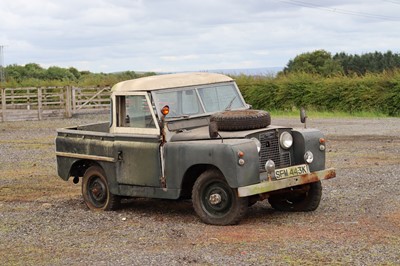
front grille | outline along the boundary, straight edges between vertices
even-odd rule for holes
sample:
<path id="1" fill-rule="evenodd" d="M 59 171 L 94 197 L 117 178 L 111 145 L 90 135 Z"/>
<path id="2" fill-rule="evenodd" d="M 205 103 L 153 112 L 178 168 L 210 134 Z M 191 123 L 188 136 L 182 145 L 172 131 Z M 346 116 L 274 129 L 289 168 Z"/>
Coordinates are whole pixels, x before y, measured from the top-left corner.
<path id="1" fill-rule="evenodd" d="M 271 131 L 269 132 L 261 133 L 259 136 L 259 140 L 261 143 L 261 147 L 259 159 L 260 161 L 260 172 L 264 172 L 266 171 L 264 167 L 267 160 L 271 160 L 275 162 L 275 167 L 278 168 L 287 167 L 291 165 L 290 158 L 290 152 L 281 150 L 278 137 L 275 131 Z"/>

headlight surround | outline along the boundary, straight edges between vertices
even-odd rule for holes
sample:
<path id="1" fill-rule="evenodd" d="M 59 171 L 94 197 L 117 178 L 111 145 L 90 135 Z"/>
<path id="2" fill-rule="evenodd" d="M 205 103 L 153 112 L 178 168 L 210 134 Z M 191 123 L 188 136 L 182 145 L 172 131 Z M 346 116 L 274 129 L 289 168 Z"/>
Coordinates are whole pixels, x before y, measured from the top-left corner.
<path id="1" fill-rule="evenodd" d="M 253 137 L 253 138 L 250 139 L 253 140 L 255 143 L 256 144 L 258 153 L 260 153 L 261 147 L 261 143 L 258 139 Z"/>
<path id="2" fill-rule="evenodd" d="M 285 131 L 286 132 L 282 132 L 279 139 L 281 147 L 284 149 L 289 149 L 293 144 L 293 139 L 292 135 L 289 132 Z"/>

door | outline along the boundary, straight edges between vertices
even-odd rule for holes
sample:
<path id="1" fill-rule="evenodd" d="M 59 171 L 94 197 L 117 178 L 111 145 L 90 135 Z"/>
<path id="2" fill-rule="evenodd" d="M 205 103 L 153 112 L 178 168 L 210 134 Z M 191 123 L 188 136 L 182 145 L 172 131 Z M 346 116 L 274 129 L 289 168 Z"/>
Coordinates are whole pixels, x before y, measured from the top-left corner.
<path id="1" fill-rule="evenodd" d="M 153 107 L 146 92 L 139 93 L 132 93 L 121 95 L 113 95 L 114 111 L 112 130 L 115 134 L 115 140 L 114 147 L 118 153 L 119 159 L 117 163 L 117 179 L 118 183 L 131 185 L 153 187 L 161 187 L 160 179 L 161 175 L 160 150 L 160 131 Z"/>

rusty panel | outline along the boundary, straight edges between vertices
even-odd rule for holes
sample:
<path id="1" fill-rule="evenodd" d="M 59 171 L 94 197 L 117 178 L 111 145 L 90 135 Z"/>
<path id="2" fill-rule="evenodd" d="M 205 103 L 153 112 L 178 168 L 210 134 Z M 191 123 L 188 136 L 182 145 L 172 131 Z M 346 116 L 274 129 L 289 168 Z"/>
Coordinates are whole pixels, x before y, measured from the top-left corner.
<path id="1" fill-rule="evenodd" d="M 263 182 L 253 185 L 243 187 L 239 187 L 238 190 L 239 197 L 243 197 L 260 194 L 281 189 L 300 185 L 320 181 L 318 180 L 329 179 L 336 177 L 336 173 L 335 169 L 331 168 L 325 170 L 314 172 L 307 174 L 279 180 L 267 181 Z"/>

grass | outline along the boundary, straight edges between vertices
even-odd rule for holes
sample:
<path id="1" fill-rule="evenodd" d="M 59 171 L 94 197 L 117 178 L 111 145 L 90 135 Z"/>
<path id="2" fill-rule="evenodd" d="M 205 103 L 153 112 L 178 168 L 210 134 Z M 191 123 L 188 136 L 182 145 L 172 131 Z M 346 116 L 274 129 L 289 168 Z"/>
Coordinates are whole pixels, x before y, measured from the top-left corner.
<path id="1" fill-rule="evenodd" d="M 383 118 L 390 117 L 382 113 L 372 112 L 356 112 L 352 113 L 340 111 L 320 111 L 311 110 L 307 111 L 307 117 L 318 118 Z M 272 117 L 286 117 L 291 118 L 296 117 L 300 117 L 300 111 L 296 109 L 295 109 L 287 111 L 285 110 L 268 110 Z"/>

